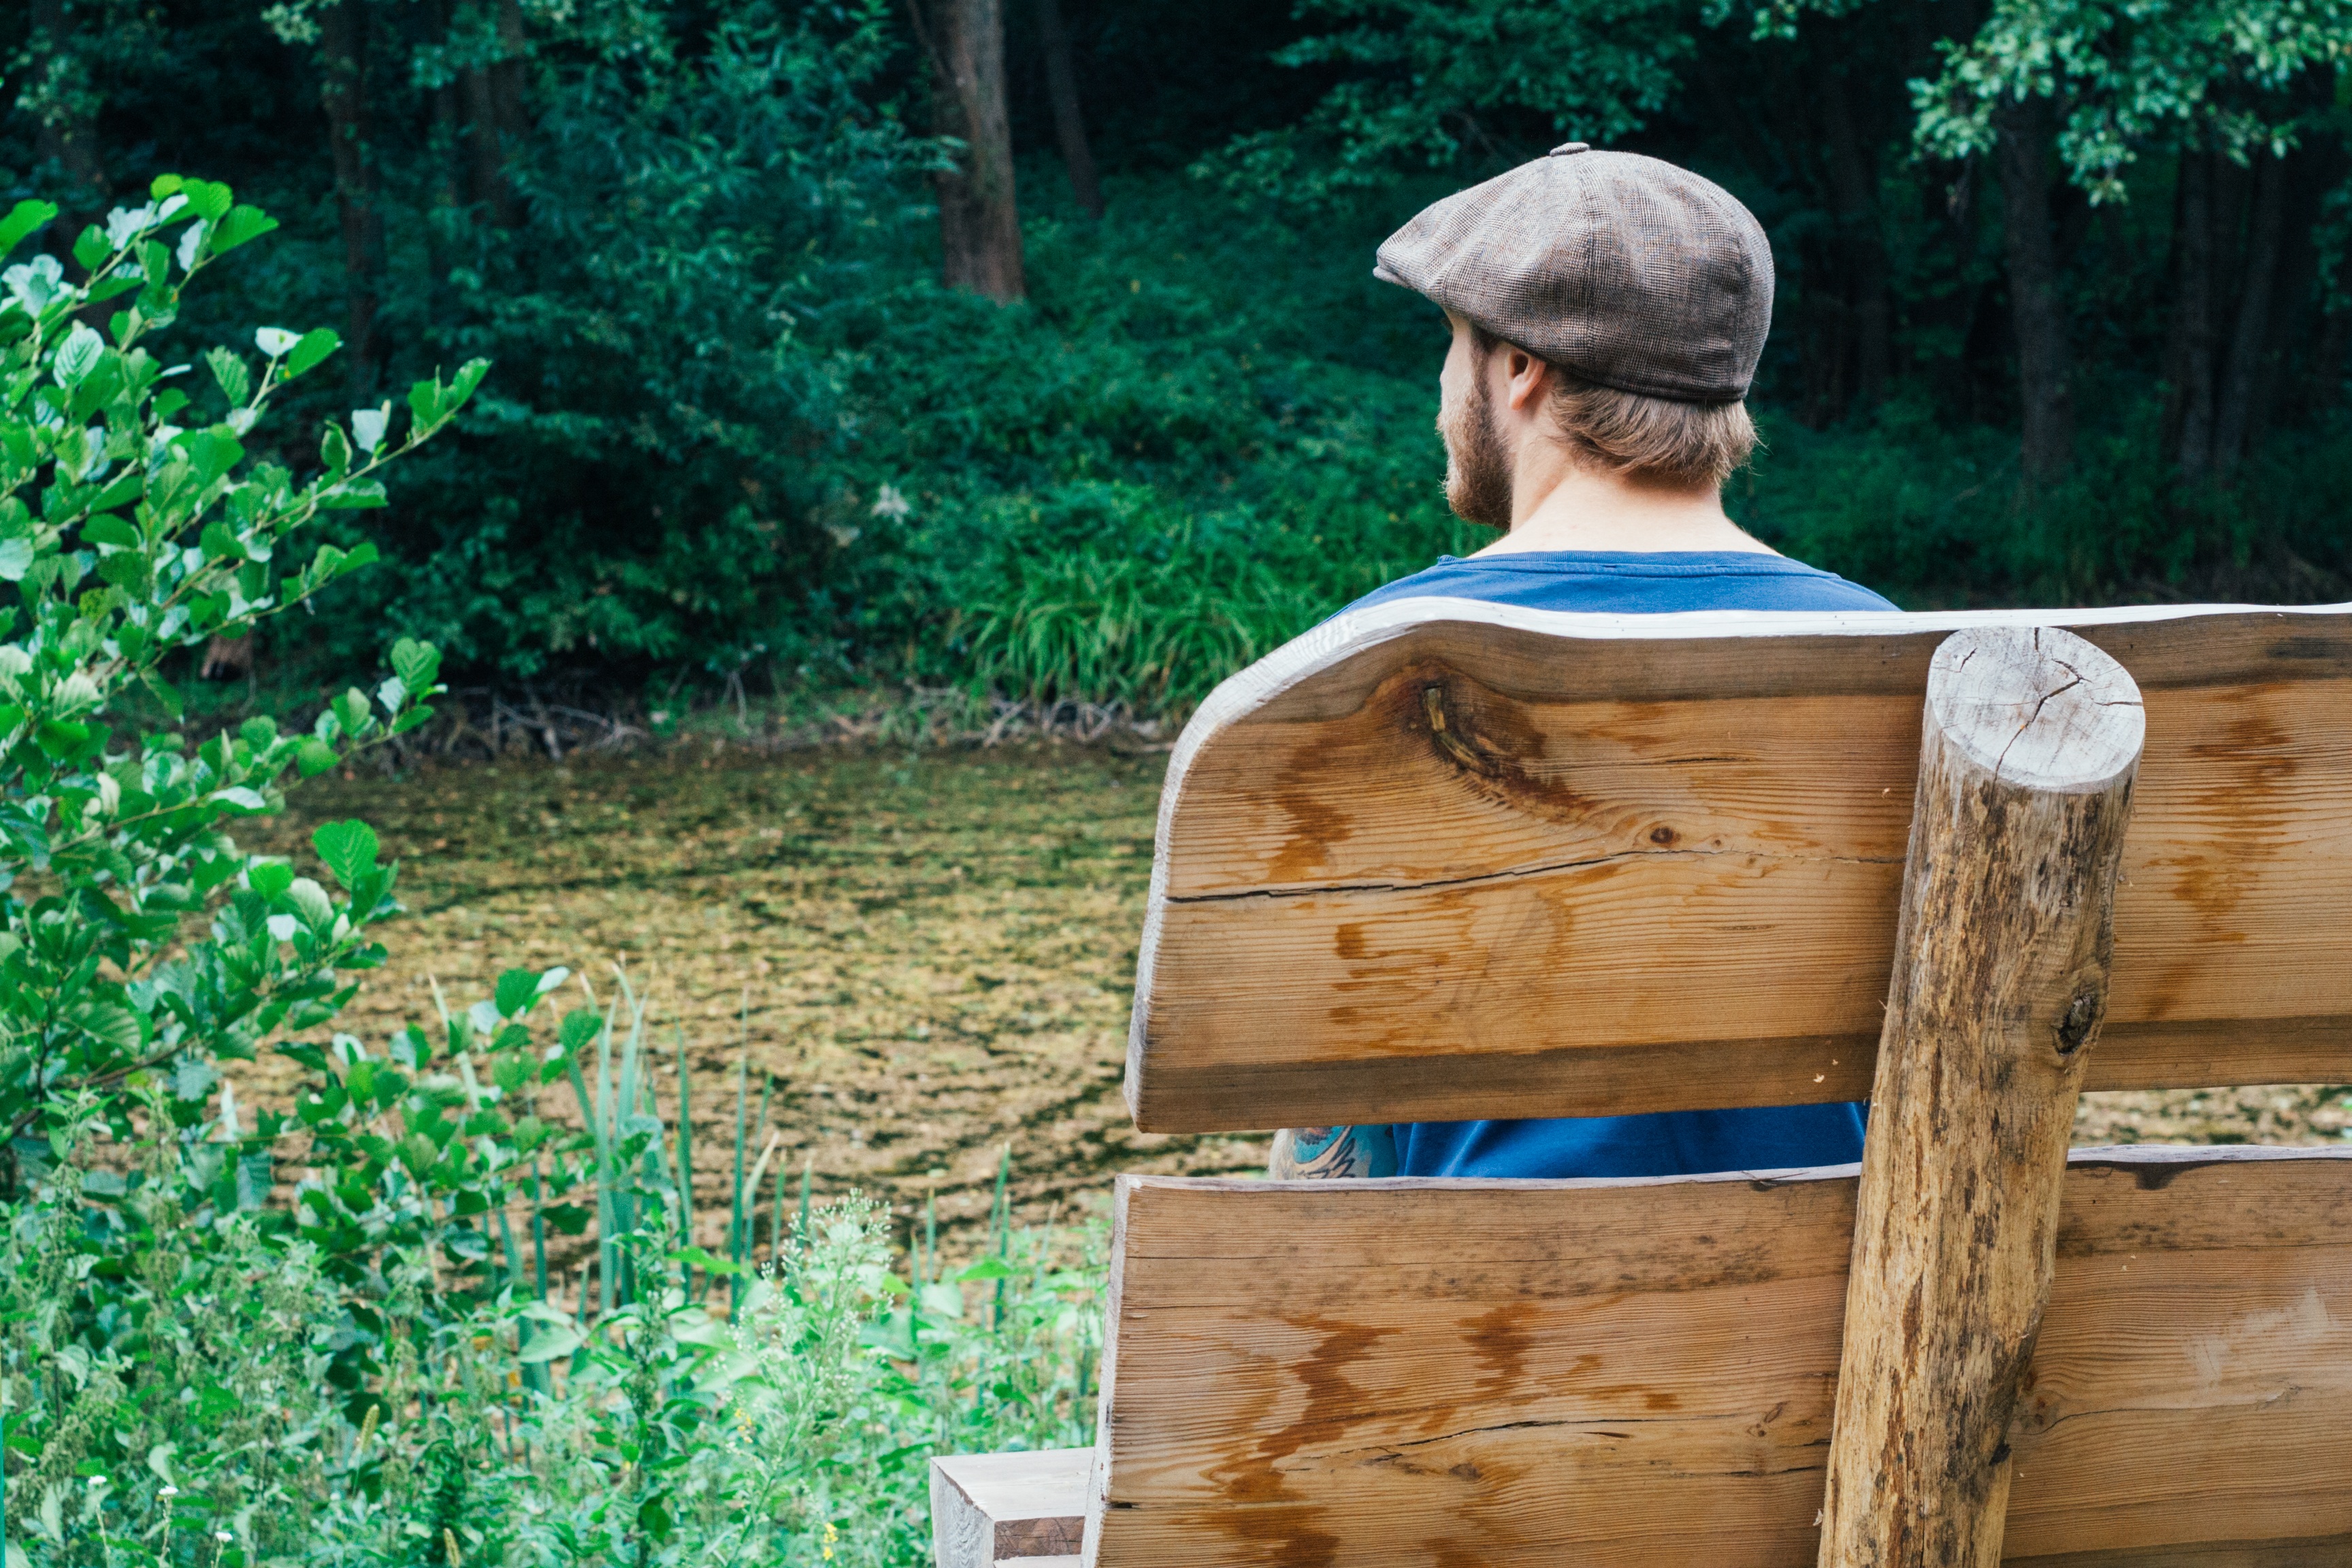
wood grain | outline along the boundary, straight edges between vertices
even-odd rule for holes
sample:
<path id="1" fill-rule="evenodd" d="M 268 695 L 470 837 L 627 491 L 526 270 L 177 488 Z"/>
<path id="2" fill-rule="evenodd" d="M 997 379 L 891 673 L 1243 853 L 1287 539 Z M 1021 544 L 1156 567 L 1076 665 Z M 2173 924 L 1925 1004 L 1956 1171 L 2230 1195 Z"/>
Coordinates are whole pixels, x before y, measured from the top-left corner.
<path id="1" fill-rule="evenodd" d="M 1061 1449 L 940 1457 L 931 1460 L 929 1487 L 935 1568 L 993 1568 L 1000 1561 L 1066 1558 L 1080 1545 L 1092 1450 Z"/>
<path id="2" fill-rule="evenodd" d="M 1449 600 L 1416 600 L 1337 618 L 1222 686 L 1186 729 L 1167 775 L 1130 1042 L 1129 1105 L 1146 1131 L 1205 1131 L 1372 1121 L 1583 1114 L 1858 1099 L 1868 1092 L 1891 962 L 1928 660 L 1942 637 L 1961 626 L 2063 624 L 2119 659 L 2146 696 L 2147 746 L 2118 893 L 2112 998 L 2090 1089 L 2349 1079 L 2352 1075 L 2352 614 L 2339 608 L 1927 615 L 1573 616 Z"/>
<path id="3" fill-rule="evenodd" d="M 2060 1198 L 2081 1083 L 2106 1007 L 2116 881 L 2145 729 L 2139 691 L 2117 662 L 2073 634 L 2055 628 L 1988 627 L 1957 632 L 1937 650 L 1929 674 L 1900 921 L 1863 1164 L 1819 1555 L 1820 1568 L 1997 1568 L 2011 1481 L 2010 1431 L 2050 1290 Z"/>
<path id="4" fill-rule="evenodd" d="M 1606 1563 L 1612 1568 L 1801 1568 L 1813 1562 L 1837 1368 L 1856 1180 L 1847 1171 L 1658 1182 L 1263 1182 L 1123 1177 L 1087 1563 L 1103 1568 Z M 2011 1560 L 2129 1551 L 2178 1568 L 2352 1561 L 2352 1151 L 2102 1151 L 2078 1152 L 2065 1185 L 2050 1306 L 2011 1438 Z"/>

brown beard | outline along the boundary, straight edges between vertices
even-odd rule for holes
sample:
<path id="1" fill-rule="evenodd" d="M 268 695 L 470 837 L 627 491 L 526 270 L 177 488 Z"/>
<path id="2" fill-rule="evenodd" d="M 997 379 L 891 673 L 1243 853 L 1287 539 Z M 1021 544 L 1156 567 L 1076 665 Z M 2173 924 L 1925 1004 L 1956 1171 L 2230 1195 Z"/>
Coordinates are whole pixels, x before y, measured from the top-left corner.
<path id="1" fill-rule="evenodd" d="M 1507 531 L 1513 521 L 1513 476 L 1510 458 L 1499 437 L 1484 374 L 1474 378 L 1469 396 L 1451 419 L 1442 408 L 1437 425 L 1449 456 L 1444 494 L 1453 511 L 1465 521 Z"/>

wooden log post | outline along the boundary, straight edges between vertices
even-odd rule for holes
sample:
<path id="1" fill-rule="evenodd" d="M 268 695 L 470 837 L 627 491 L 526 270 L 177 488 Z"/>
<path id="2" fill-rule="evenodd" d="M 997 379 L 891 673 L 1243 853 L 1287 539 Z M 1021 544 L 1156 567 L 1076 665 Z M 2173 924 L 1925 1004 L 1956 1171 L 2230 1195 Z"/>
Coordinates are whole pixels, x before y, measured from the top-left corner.
<path id="1" fill-rule="evenodd" d="M 1899 929 L 1863 1164 L 1819 1555 L 1821 1568 L 1998 1568 L 2011 1477 L 2008 1433 L 2050 1289 L 2060 1190 L 2081 1083 L 2106 1004 L 2115 886 L 2145 727 L 2137 686 L 2111 657 L 2058 628 L 1989 627 L 1958 632 L 1941 645 L 1931 664 Z"/>

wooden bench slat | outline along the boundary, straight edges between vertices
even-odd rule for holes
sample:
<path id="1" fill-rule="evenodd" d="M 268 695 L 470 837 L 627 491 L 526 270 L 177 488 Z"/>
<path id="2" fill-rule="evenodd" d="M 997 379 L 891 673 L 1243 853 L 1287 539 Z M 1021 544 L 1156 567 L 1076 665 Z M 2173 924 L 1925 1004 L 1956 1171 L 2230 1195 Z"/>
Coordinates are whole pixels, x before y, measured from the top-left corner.
<path id="1" fill-rule="evenodd" d="M 1088 1560 L 1108 1567 L 1552 1563 L 1795 1568 L 1812 1562 L 1838 1360 L 1855 1182 L 1843 1172 L 1642 1183 L 1293 1183 L 1122 1178 L 1098 1472 L 1108 1490 L 1088 1517 Z M 2007 1542 L 2010 1559 L 2269 1567 L 2352 1557 L 2352 1151 L 2079 1151 L 2067 1177 L 2053 1296 L 2019 1424 Z"/>
<path id="2" fill-rule="evenodd" d="M 2336 608 L 1827 616 L 1585 616 L 1433 600 L 1400 602 L 1330 622 L 1218 689 L 1185 731 L 1166 784 L 1128 1068 L 1129 1107 L 1145 1131 L 1223 1131 L 1346 1121 L 1608 1113 L 1856 1099 L 1867 1093 L 1889 969 L 1928 658 L 1957 625 L 2064 624 L 2122 660 L 2146 694 L 2148 735 L 2117 901 L 2113 988 L 2092 1089 L 2352 1079 L 2352 615 Z"/>
<path id="3" fill-rule="evenodd" d="M 1085 1500 L 1093 1450 L 1060 1449 L 942 1457 L 930 1461 L 930 1495 L 936 1568 L 992 1568 L 1000 1563 L 1019 1562 L 1026 1568 L 1045 1568 L 1067 1561 L 1081 1544 Z"/>

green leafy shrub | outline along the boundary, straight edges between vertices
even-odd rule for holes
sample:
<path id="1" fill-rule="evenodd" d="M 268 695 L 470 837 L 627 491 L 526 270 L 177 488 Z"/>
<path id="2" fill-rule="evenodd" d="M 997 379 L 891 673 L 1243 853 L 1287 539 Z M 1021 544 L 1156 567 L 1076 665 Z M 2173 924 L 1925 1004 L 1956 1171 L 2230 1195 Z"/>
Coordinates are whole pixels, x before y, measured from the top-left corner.
<path id="1" fill-rule="evenodd" d="M 226 346 L 205 354 L 210 389 L 175 385 L 192 368 L 158 358 L 146 342 L 175 320 L 188 281 L 275 225 L 221 185 L 165 175 L 142 208 L 118 209 L 75 241 L 79 281 L 53 256 L 37 253 L 0 276 L 0 579 L 16 584 L 18 604 L 0 611 L 0 1109 L 11 1142 L 0 1192 L 55 1105 L 90 1090 L 119 1131 L 131 1113 L 125 1080 L 147 1071 L 175 1071 L 183 1102 L 200 1101 L 215 1061 L 247 1058 L 272 1031 L 323 1024 L 351 994 L 346 976 L 379 960 L 367 929 L 396 907 L 371 832 L 357 823 L 322 829 L 318 847 L 341 897 L 285 864 L 239 853 L 230 831 L 237 818 L 276 810 L 288 778 L 332 766 L 348 750 L 421 722 L 437 681 L 437 652 L 405 639 L 393 649 L 394 674 L 372 694 L 348 689 L 301 735 L 261 717 L 194 746 L 173 731 L 119 737 L 110 721 L 133 691 L 176 713 L 167 660 L 299 605 L 374 556 L 324 542 L 297 555 L 322 513 L 383 505 L 380 469 L 447 426 L 484 375 L 480 361 L 411 390 L 407 430 L 394 440 L 390 404 L 326 428 L 319 472 L 303 481 L 275 462 L 247 463 L 244 443 L 282 388 L 336 351 L 332 331 L 258 331 L 259 369 Z M 15 249 L 57 214 L 48 203 L 24 202 L 0 224 L 0 254 Z M 103 334 L 86 320 L 117 300 Z"/>
<path id="2" fill-rule="evenodd" d="M 0 1229 L 0 1369 L 10 1411 L 9 1530 L 32 1568 L 141 1561 L 226 1568 L 274 1563 L 732 1563 L 758 1559 L 908 1565 L 927 1562 L 926 1459 L 937 1451 L 1073 1445 L 1091 1432 L 1091 1372 L 1099 1345 L 1099 1236 L 1015 1232 L 1001 1205 L 989 1256 L 944 1279 L 927 1260 L 897 1277 L 887 1216 L 856 1196 L 789 1211 L 779 1171 L 764 1258 L 756 1244 L 763 1160 L 739 1177 L 727 1257 L 679 1243 L 690 1215 L 685 1142 L 656 1114 L 643 1010 L 622 1035 L 592 1004 L 558 1015 L 563 971 L 507 973 L 494 995 L 426 1030 L 405 1028 L 378 1058 L 349 1037 L 294 1053 L 315 1074 L 298 1094 L 299 1125 L 246 1132 L 227 1098 L 215 1117 L 179 1126 L 169 1084 L 152 1077 L 126 1140 L 87 1091 L 57 1119 L 57 1163 Z M 577 1130 L 541 1119 L 548 1088 L 576 1098 Z M 575 1274 L 548 1247 L 570 1229 L 587 1233 Z M 268 1196 L 289 1165 L 298 1172 L 289 1205 Z"/>

